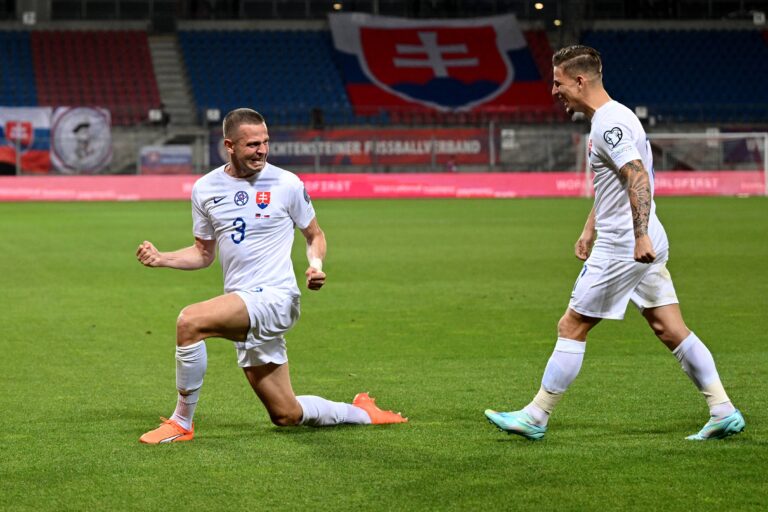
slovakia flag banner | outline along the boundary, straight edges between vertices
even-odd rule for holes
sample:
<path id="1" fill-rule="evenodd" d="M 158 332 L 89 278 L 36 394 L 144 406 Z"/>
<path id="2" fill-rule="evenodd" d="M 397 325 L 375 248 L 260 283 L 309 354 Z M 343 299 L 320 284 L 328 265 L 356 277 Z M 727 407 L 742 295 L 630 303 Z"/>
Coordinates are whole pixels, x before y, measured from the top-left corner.
<path id="1" fill-rule="evenodd" d="M 51 168 L 50 149 L 52 107 L 0 107 L 0 174 L 15 174 L 17 162 L 24 173 L 49 173 Z"/>
<path id="2" fill-rule="evenodd" d="M 349 97 L 358 114 L 373 112 L 381 108 L 395 110 L 402 107 L 425 109 L 441 112 L 465 112 L 483 110 L 502 111 L 509 108 L 552 106 L 552 101 L 547 84 L 543 81 L 515 16 L 509 15 L 461 20 L 414 20 L 353 13 L 335 13 L 329 15 L 329 24 Z"/>

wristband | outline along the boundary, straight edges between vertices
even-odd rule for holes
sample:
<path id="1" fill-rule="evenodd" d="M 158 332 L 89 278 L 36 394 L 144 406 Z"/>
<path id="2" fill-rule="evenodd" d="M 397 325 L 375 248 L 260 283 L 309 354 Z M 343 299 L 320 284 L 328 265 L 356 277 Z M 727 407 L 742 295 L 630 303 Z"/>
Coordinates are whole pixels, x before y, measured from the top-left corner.
<path id="1" fill-rule="evenodd" d="M 322 268 L 323 264 L 322 260 L 319 258 L 313 258 L 309 260 L 309 265 L 314 268 L 321 272 L 322 272 Z"/>

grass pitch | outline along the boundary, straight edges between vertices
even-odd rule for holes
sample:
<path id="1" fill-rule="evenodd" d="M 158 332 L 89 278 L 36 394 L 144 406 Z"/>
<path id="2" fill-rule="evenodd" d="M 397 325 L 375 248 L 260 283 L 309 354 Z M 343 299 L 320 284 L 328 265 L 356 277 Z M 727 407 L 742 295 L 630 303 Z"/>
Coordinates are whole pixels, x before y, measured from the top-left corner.
<path id="1" fill-rule="evenodd" d="M 208 371 L 196 417 L 197 436 L 194 442 L 156 447 L 139 445 L 138 437 L 172 412 L 174 405 L 174 318 L 183 306 L 221 293 L 221 267 L 192 272 L 142 268 L 133 253 L 144 238 L 169 251 L 192 243 L 189 203 L 0 204 L 1 250 L 0 423 L 0 510 L 156 510 L 167 507 L 191 510 L 482 510 L 765 510 L 768 461 L 767 396 L 768 199 L 664 198 L 656 200 L 671 241 L 670 267 L 687 322 L 713 351 L 725 388 L 747 417 L 747 431 L 721 442 L 691 443 L 683 439 L 706 421 L 706 406 L 671 354 L 656 340 L 631 305 L 624 322 L 603 322 L 591 335 L 582 372 L 554 414 L 547 437 L 539 443 L 505 435 L 488 426 L 481 412 L 488 407 L 509 410 L 524 406 L 535 393 L 580 264 L 571 251 L 591 205 L 585 200 L 316 201 L 316 210 L 329 242 L 328 285 L 318 293 L 303 291 L 303 317 L 288 339 L 295 391 L 347 402 L 359 391 L 370 391 L 383 407 L 400 410 L 412 420 L 406 426 L 314 428 L 274 428 L 238 368 L 230 342 L 210 340 Z M 294 252 L 297 271 L 304 270 L 303 243 Z"/>

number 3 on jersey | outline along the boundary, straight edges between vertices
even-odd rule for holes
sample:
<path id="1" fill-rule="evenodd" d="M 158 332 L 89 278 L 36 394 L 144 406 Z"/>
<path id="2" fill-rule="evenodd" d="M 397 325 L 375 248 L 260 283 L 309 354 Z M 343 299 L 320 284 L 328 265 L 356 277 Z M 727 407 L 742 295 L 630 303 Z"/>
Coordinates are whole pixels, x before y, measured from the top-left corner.
<path id="1" fill-rule="evenodd" d="M 243 218 L 239 217 L 234 220 L 233 225 L 235 228 L 236 233 L 232 233 L 230 236 L 232 240 L 236 245 L 240 243 L 245 239 L 246 224 Z"/>

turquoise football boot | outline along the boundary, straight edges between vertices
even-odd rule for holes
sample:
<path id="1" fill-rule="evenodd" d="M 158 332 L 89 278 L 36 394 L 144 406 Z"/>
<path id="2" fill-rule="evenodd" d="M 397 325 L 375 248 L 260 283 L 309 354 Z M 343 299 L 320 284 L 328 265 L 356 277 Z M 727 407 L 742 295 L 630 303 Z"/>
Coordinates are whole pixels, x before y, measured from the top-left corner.
<path id="1" fill-rule="evenodd" d="M 689 440 L 701 441 L 713 439 L 722 439 L 742 432 L 745 428 L 745 421 L 742 414 L 739 410 L 735 410 L 733 413 L 726 417 L 718 420 L 711 418 L 700 431 L 696 434 L 685 437 Z"/>
<path id="2" fill-rule="evenodd" d="M 547 430 L 547 426 L 540 426 L 535 424 L 533 419 L 526 413 L 522 411 L 506 412 L 499 412 L 489 409 L 485 411 L 485 415 L 490 423 L 494 425 L 500 430 L 509 434 L 516 434 L 531 440 L 538 440 L 544 437 Z"/>

